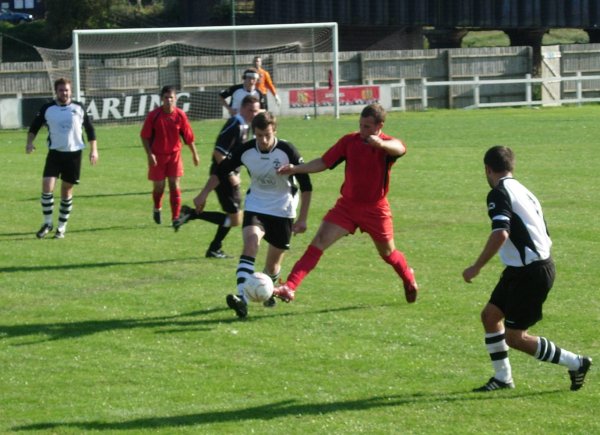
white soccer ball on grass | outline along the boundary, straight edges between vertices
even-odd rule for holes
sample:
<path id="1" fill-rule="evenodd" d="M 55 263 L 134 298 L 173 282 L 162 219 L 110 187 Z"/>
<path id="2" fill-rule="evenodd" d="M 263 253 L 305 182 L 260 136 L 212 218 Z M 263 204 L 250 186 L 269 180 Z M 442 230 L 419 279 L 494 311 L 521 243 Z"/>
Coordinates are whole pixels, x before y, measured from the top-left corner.
<path id="1" fill-rule="evenodd" d="M 256 302 L 263 302 L 269 299 L 273 294 L 274 287 L 272 279 L 266 274 L 260 272 L 256 272 L 247 278 L 246 279 L 243 289 L 246 297 L 249 301 Z"/>

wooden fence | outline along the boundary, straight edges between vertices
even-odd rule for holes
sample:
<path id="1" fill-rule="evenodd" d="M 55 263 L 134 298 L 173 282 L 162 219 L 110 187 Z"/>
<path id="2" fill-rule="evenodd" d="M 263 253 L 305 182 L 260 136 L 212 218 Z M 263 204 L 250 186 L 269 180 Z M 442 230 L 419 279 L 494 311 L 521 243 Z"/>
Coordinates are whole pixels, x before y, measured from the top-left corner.
<path id="1" fill-rule="evenodd" d="M 354 52 L 340 52 L 339 57 L 340 85 L 379 84 L 404 83 L 402 90 L 407 110 L 422 109 L 422 78 L 435 82 L 480 79 L 504 79 L 521 78 L 532 72 L 532 51 L 530 47 L 497 47 L 491 48 L 411 50 Z M 251 64 L 252 56 L 247 55 L 236 58 L 239 71 L 233 72 L 231 56 L 195 56 L 152 58 L 106 59 L 83 62 L 82 87 L 87 95 L 98 93 L 105 95 L 157 91 L 166 77 L 182 91 L 217 90 L 241 81 L 241 71 Z M 331 63 L 331 53 L 285 53 L 266 56 L 266 65 L 271 71 L 277 86 L 282 90 L 316 85 L 326 86 Z M 73 71 L 71 61 L 62 60 L 51 64 L 40 62 L 14 63 L 0 63 L 0 98 L 50 96 L 53 90 L 48 70 L 68 74 Z M 561 45 L 561 74 L 565 76 L 574 75 L 579 71 L 591 75 L 600 73 L 600 44 Z M 456 85 L 431 88 L 428 93 L 427 106 L 437 108 L 467 107 L 473 100 L 473 87 Z M 487 103 L 522 100 L 526 97 L 523 85 L 488 85 L 481 89 L 480 100 Z M 584 94 L 600 95 L 600 83 L 589 82 L 583 89 Z M 576 90 L 574 83 L 569 82 L 564 85 L 564 92 L 574 94 Z"/>

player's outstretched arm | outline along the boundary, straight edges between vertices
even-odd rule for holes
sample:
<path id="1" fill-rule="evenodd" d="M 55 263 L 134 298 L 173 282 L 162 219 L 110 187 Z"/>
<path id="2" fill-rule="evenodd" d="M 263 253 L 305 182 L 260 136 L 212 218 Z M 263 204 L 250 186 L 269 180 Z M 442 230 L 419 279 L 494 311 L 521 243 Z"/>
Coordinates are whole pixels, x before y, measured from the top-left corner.
<path id="1" fill-rule="evenodd" d="M 283 175 L 306 174 L 320 172 L 328 168 L 320 157 L 304 164 L 297 165 L 289 164 L 284 165 L 278 169 L 277 173 Z"/>

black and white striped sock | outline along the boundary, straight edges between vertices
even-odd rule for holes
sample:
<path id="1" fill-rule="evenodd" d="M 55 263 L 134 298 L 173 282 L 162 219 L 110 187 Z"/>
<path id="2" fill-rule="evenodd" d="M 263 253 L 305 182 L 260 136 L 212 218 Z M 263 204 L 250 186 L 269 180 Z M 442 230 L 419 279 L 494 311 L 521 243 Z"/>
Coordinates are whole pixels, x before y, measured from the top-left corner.
<path id="1" fill-rule="evenodd" d="M 61 232 L 65 232 L 67 224 L 71 211 L 72 211 L 73 199 L 71 196 L 70 198 L 62 199 L 60 205 L 58 222 L 58 226 L 57 230 Z"/>
<path id="2" fill-rule="evenodd" d="M 539 337 L 538 342 L 537 350 L 535 356 L 538 360 L 551 363 L 558 364 L 560 359 L 561 352 L 561 348 L 557 346 L 551 341 L 543 337 Z"/>
<path id="3" fill-rule="evenodd" d="M 485 342 L 486 348 L 490 356 L 495 373 L 495 378 L 500 381 L 507 383 L 512 382 L 512 371 L 508 355 L 509 348 L 505 340 L 505 331 L 502 330 L 497 332 L 485 334 Z"/>
<path id="4" fill-rule="evenodd" d="M 537 349 L 535 356 L 538 360 L 555 364 L 563 365 L 570 370 L 577 370 L 580 366 L 580 359 L 578 355 L 557 346 L 551 341 L 543 337 L 539 337 Z"/>
<path id="5" fill-rule="evenodd" d="M 45 225 L 46 224 L 52 226 L 53 220 L 54 197 L 52 192 L 46 193 L 43 192 L 41 196 L 41 204 L 43 215 Z"/>
<path id="6" fill-rule="evenodd" d="M 248 276 L 253 274 L 255 270 L 255 258 L 249 256 L 241 255 L 236 272 L 237 282 L 237 290 L 238 296 L 243 298 L 246 303 L 248 302 L 244 295 L 243 287 L 246 280 Z"/>

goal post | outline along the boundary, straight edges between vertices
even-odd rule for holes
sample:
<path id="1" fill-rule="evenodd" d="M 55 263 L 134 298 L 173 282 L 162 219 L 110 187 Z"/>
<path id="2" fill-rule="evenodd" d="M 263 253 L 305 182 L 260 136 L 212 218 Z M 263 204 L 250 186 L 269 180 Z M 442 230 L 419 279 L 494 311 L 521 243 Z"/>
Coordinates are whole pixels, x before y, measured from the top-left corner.
<path id="1" fill-rule="evenodd" d="M 137 121 L 161 102 L 157 94 L 162 86 L 169 84 L 177 87 L 182 108 L 187 111 L 191 119 L 219 118 L 227 115 L 223 112 L 218 94 L 218 90 L 242 82 L 242 71 L 251 66 L 255 55 L 263 56 L 263 67 L 270 71 L 279 94 L 290 96 L 289 90 L 303 89 L 315 113 L 330 113 L 339 118 L 339 63 L 337 23 L 302 23 L 298 24 L 165 28 L 116 29 L 100 29 L 74 30 L 71 50 L 74 99 L 86 102 L 89 112 L 96 120 L 118 122 Z M 282 97 L 282 108 L 270 101 L 269 108 L 282 113 L 294 112 L 294 102 Z M 44 49 L 43 59 L 52 61 L 52 50 Z M 327 95 L 327 102 L 317 101 L 317 95 Z M 302 105 L 304 112 L 310 106 Z"/>

